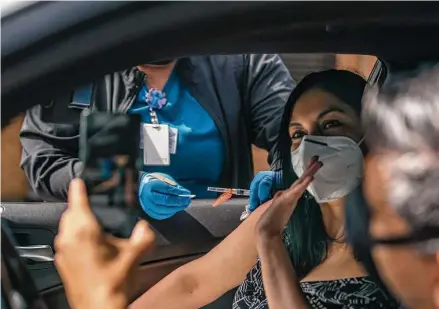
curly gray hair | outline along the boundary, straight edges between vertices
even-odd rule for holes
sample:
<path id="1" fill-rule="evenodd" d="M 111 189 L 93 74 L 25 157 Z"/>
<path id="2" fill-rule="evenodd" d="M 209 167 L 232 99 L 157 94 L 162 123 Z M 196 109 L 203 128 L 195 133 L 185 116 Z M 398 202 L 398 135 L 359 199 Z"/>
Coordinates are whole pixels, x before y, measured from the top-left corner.
<path id="1" fill-rule="evenodd" d="M 364 93 L 362 119 L 365 128 L 366 142 L 371 151 L 397 154 L 396 159 L 386 161 L 387 167 L 390 172 L 389 199 L 397 211 L 415 230 L 427 226 L 439 227 L 439 66 L 437 65 L 432 68 L 421 70 L 411 74 L 402 75 L 392 78 L 380 89 L 369 89 Z M 439 247 L 439 240 L 432 240 L 423 244 L 423 249 L 437 251 Z"/>

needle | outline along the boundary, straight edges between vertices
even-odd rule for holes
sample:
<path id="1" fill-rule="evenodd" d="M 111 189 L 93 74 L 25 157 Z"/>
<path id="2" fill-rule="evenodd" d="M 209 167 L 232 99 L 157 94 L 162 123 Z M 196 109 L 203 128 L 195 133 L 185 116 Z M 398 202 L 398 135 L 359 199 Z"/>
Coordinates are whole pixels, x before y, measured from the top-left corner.
<path id="1" fill-rule="evenodd" d="M 243 189 L 229 188 L 207 187 L 207 191 L 223 193 L 227 192 L 231 192 L 233 195 L 246 196 L 250 196 L 250 190 Z"/>

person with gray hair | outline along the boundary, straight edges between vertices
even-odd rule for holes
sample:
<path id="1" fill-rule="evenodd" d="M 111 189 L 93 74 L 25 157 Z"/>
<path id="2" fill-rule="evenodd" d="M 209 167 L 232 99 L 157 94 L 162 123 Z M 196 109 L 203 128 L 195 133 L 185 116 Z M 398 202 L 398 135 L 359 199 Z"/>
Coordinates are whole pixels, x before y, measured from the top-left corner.
<path id="1" fill-rule="evenodd" d="M 350 242 L 357 252 L 369 251 L 384 283 L 403 303 L 406 308 L 424 309 L 439 308 L 439 303 L 435 298 L 439 299 L 439 116 L 439 65 L 390 78 L 382 88 L 366 90 L 363 100 L 362 122 L 365 128 L 365 139 L 369 151 L 365 161 L 365 171 L 363 185 L 348 198 L 349 202 L 346 211 L 347 231 Z M 364 234 L 358 231 L 363 227 Z"/>

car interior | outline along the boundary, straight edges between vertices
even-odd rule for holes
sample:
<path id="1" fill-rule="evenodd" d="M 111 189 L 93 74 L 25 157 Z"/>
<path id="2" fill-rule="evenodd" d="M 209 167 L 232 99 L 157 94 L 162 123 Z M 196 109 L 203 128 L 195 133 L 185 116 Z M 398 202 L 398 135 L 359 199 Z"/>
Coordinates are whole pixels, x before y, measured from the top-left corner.
<path id="1" fill-rule="evenodd" d="M 416 68 L 421 64 L 439 62 L 439 44 L 436 39 L 439 28 L 439 4 L 434 2 L 214 2 L 98 2 L 33 2 L 2 14 L 1 24 L 2 90 L 2 130 L 15 117 L 33 105 L 42 104 L 104 74 L 153 60 L 194 55 L 252 53 L 280 53 L 291 70 L 305 59 L 296 55 L 353 54 L 377 56 L 368 78 L 369 85 L 383 85 L 387 77 L 399 72 Z M 132 296 L 133 300 L 175 269 L 207 253 L 240 224 L 240 217 L 247 200 L 235 198 L 218 207 L 212 209 L 210 200 L 194 200 L 188 209 L 165 221 L 148 220 L 157 235 L 157 248 L 145 256 L 138 270 L 138 280 Z M 53 263 L 54 257 L 53 244 L 61 216 L 67 204 L 38 201 L 30 202 L 13 200 L 2 194 L 1 203 L 2 224 L 7 224 L 12 239 L 12 243 L 2 241 L 2 254 L 14 250 L 21 258 L 39 294 L 50 308 L 69 308 L 60 278 Z M 231 308 L 234 290 L 204 308 Z M 312 71 L 323 67 L 323 59 L 318 66 L 310 66 Z M 300 78 L 305 72 L 295 71 Z"/>

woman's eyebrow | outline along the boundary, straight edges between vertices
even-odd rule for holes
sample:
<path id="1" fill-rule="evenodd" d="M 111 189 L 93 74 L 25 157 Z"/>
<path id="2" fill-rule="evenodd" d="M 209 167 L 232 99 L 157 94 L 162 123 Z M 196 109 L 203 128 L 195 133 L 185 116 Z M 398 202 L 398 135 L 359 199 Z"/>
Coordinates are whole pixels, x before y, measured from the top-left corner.
<path id="1" fill-rule="evenodd" d="M 290 122 L 289 125 L 289 127 L 297 126 L 301 127 L 302 125 L 300 123 L 296 122 Z"/>
<path id="2" fill-rule="evenodd" d="M 344 114 L 346 114 L 346 111 L 341 108 L 337 107 L 331 107 L 321 112 L 317 117 L 318 121 L 320 119 L 329 113 L 334 112 L 338 112 Z M 298 122 L 290 122 L 289 125 L 289 127 L 297 126 L 300 127 L 302 126 L 302 124 Z"/>
<path id="3" fill-rule="evenodd" d="M 317 119 L 320 119 L 329 113 L 334 112 L 338 112 L 343 114 L 347 114 L 346 113 L 343 109 L 336 107 L 333 107 L 329 108 L 323 111 L 318 115 Z"/>

